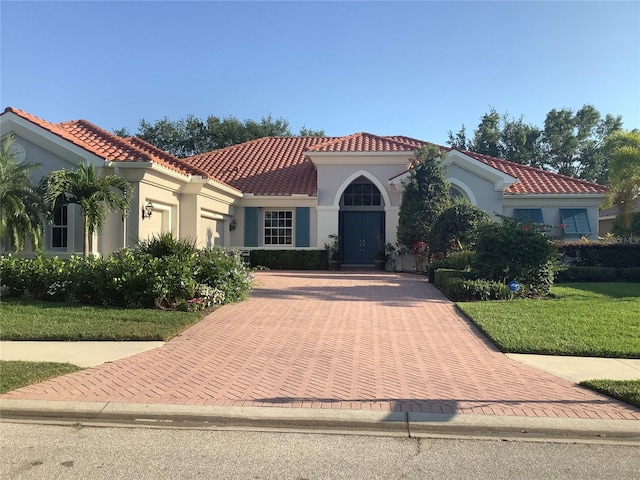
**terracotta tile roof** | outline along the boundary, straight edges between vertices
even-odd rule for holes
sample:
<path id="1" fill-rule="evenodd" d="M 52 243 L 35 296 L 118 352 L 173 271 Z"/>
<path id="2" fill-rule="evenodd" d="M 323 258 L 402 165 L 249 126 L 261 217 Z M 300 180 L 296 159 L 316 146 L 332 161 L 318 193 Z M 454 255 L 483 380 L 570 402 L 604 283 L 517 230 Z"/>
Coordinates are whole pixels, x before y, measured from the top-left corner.
<path id="1" fill-rule="evenodd" d="M 543 170 L 488 156 L 467 151 L 462 151 L 468 156 L 518 179 L 518 182 L 508 187 L 504 192 L 507 194 L 605 194 L 607 190 L 605 186 Z"/>
<path id="2" fill-rule="evenodd" d="M 121 138 L 85 120 L 76 120 L 55 124 L 44 120 L 21 110 L 9 106 L 3 113 L 11 112 L 40 127 L 70 142 L 99 157 L 116 162 L 153 162 L 185 175 L 203 176 L 208 177 L 207 173 L 164 151 L 136 137 L 126 138 Z"/>
<path id="3" fill-rule="evenodd" d="M 315 166 L 304 154 L 314 146 L 339 140 L 343 137 L 265 137 L 259 139 L 184 159 L 190 164 L 201 169 L 244 192 L 259 195 L 285 195 L 298 194 L 317 195 L 317 180 Z"/>
<path id="4" fill-rule="evenodd" d="M 78 120 L 56 124 L 44 120 L 15 108 L 9 107 L 4 112 L 11 112 L 101 157 L 123 162 L 150 161 L 186 175 L 205 176 L 244 192 L 259 195 L 287 195 L 296 194 L 317 195 L 317 181 L 315 165 L 306 157 L 307 152 L 412 152 L 430 143 L 404 136 L 379 136 L 363 132 L 343 137 L 267 137 L 184 159 L 177 158 L 135 137 L 124 139 L 116 136 L 84 120 Z M 505 190 L 505 194 L 606 194 L 606 187 L 600 185 L 472 152 L 461 151 L 472 158 L 518 179 L 517 183 L 510 186 Z M 439 146 L 443 151 L 452 149 Z"/>
<path id="5" fill-rule="evenodd" d="M 403 140 L 412 140 L 407 137 L 383 137 L 363 132 L 362 132 L 343 137 L 334 138 L 308 148 L 308 152 L 412 152 L 416 150 L 416 145 Z"/>

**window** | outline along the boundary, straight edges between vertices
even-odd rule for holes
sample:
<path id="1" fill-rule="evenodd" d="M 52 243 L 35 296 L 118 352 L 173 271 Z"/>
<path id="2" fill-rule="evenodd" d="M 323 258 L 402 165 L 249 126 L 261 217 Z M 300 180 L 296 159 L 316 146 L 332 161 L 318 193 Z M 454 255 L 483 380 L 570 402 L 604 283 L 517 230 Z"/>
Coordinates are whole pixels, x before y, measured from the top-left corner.
<path id="1" fill-rule="evenodd" d="M 574 236 L 591 235 L 591 230 L 588 218 L 587 209 L 560 209 L 561 220 L 564 227 L 564 235 Z"/>
<path id="2" fill-rule="evenodd" d="M 544 223 L 543 220 L 542 210 L 539 208 L 534 208 L 520 209 L 516 208 L 514 211 L 514 216 L 517 221 L 525 223 L 538 223 L 540 224 Z"/>
<path id="3" fill-rule="evenodd" d="M 345 190 L 343 194 L 343 206 L 381 206 L 381 196 L 380 192 L 376 186 L 370 183 L 351 183 Z"/>
<path id="4" fill-rule="evenodd" d="M 466 197 L 462 191 L 457 188 L 453 186 L 450 186 L 449 193 L 450 199 L 453 201 L 457 199 L 465 199 Z"/>
<path id="5" fill-rule="evenodd" d="M 268 210 L 264 212 L 264 245 L 291 245 L 293 242 L 293 211 L 286 211 Z"/>
<path id="6" fill-rule="evenodd" d="M 65 205 L 55 210 L 52 228 L 52 248 L 67 248 L 68 219 L 68 210 L 66 205 Z"/>

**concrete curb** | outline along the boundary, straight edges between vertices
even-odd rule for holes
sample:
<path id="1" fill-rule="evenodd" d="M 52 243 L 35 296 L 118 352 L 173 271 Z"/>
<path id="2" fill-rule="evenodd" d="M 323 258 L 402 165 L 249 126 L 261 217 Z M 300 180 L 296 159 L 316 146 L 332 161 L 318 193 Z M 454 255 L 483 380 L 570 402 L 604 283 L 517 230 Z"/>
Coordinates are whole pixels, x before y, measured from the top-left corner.
<path id="1" fill-rule="evenodd" d="M 420 437 L 445 436 L 503 437 L 525 440 L 555 439 L 578 440 L 621 440 L 640 443 L 640 422 L 631 420 L 552 418 L 483 415 L 433 414 L 410 412 L 394 412 L 267 407 L 233 407 L 84 402 L 14 400 L 2 399 L 0 403 L 0 415 L 3 420 L 31 420 L 47 422 L 68 422 L 92 424 L 119 424 L 190 428 L 245 429 L 302 431 Z"/>

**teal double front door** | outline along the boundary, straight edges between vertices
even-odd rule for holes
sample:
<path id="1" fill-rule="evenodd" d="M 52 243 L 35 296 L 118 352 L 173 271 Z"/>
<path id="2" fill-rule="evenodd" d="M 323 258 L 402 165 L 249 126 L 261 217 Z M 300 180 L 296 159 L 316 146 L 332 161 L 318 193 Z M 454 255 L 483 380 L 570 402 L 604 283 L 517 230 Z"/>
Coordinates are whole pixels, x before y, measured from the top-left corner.
<path id="1" fill-rule="evenodd" d="M 385 239 L 384 234 L 384 212 L 380 211 L 372 211 L 368 212 L 356 211 L 340 211 L 340 235 L 342 239 L 342 246 L 344 258 L 343 263 L 349 265 L 373 265 L 375 257 L 379 250 L 384 248 Z"/>

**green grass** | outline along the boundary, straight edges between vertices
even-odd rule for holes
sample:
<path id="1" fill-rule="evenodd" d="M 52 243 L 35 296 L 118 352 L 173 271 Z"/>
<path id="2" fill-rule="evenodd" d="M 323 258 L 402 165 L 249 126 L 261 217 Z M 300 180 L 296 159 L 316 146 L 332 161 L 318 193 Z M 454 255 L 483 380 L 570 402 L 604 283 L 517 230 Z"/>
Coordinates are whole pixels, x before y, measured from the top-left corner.
<path id="1" fill-rule="evenodd" d="M 76 305 L 15 299 L 4 299 L 0 304 L 0 340 L 27 340 L 36 341 L 40 340 L 59 341 L 166 341 L 202 318 L 202 312 L 192 313 L 160 310 L 112 308 Z"/>
<path id="2" fill-rule="evenodd" d="M 604 394 L 640 408 L 640 380 L 628 380 L 624 381 L 608 380 L 590 380 L 581 382 L 580 385 L 590 388 Z"/>
<path id="3" fill-rule="evenodd" d="M 66 363 L 38 362 L 12 361 L 0 361 L 0 393 L 5 393 L 18 388 L 47 380 L 51 378 L 75 372 L 82 369 L 72 364 Z"/>
<path id="4" fill-rule="evenodd" d="M 640 283 L 576 283 L 553 287 L 552 293 L 557 298 L 542 300 L 521 300 L 482 302 L 459 302 L 458 306 L 503 352 L 632 358 L 640 358 Z"/>

